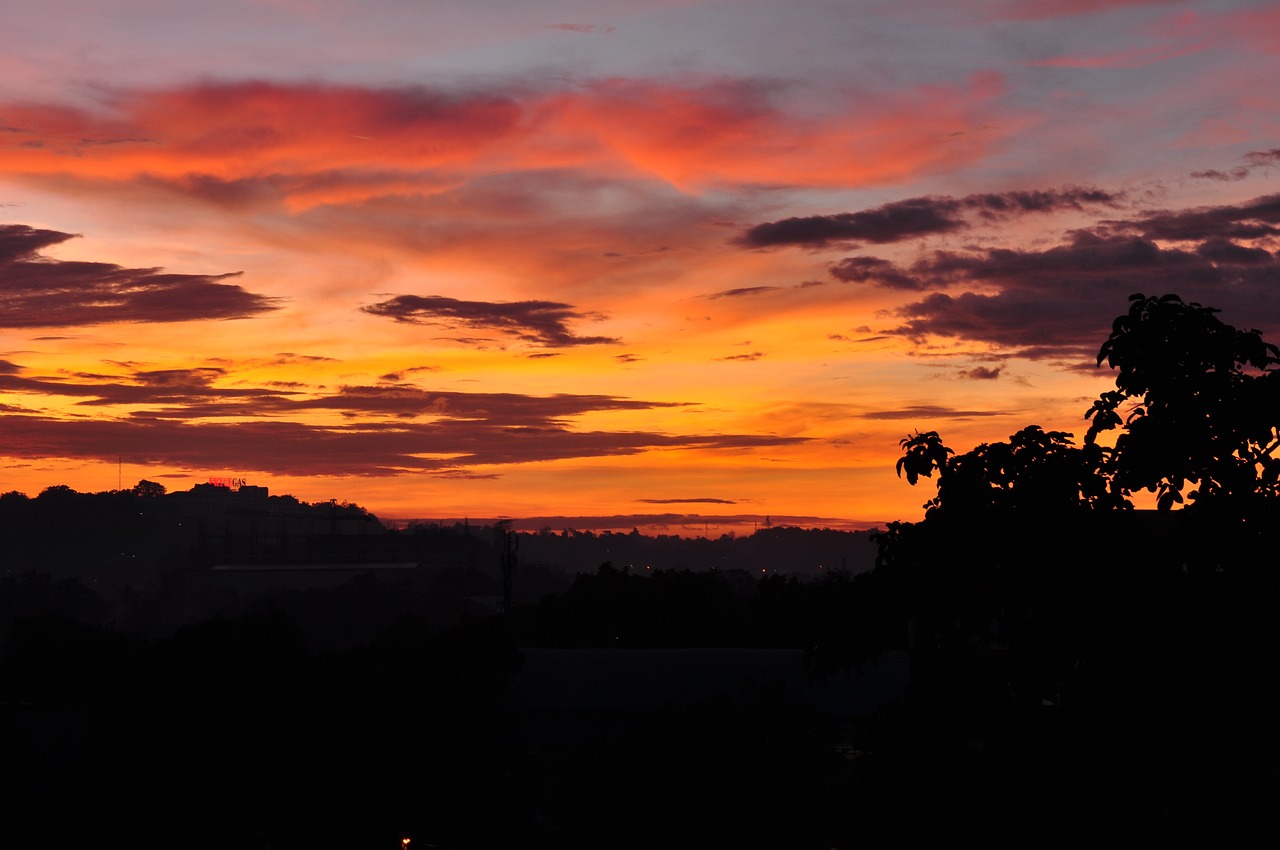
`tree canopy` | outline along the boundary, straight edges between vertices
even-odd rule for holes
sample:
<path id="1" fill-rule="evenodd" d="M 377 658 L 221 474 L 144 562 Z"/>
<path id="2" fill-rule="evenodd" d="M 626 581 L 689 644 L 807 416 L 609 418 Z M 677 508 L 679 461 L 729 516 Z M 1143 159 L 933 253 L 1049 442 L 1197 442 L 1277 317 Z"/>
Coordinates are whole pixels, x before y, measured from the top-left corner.
<path id="1" fill-rule="evenodd" d="M 930 511 L 972 512 L 994 509 L 1131 509 L 1131 494 L 1142 489 L 1157 494 L 1157 506 L 1165 510 L 1189 500 L 1236 511 L 1280 495 L 1280 460 L 1273 456 L 1280 443 L 1280 349 L 1264 341 L 1258 330 L 1240 330 L 1219 320 L 1216 309 L 1182 301 L 1176 294 L 1153 297 L 1131 295 L 1129 311 L 1117 318 L 1096 359 L 1117 371 L 1115 390 L 1102 393 L 1085 415 L 1090 422 L 1082 447 L 1073 445 L 1073 434 L 1028 426 L 1001 443 L 983 444 L 961 455 L 946 447 L 936 431 L 912 434 L 900 443 L 904 451 L 896 470 L 912 484 L 937 472 L 937 496 L 924 505 Z M 1098 438 L 1113 429 L 1121 431 L 1110 447 Z"/>
<path id="2" fill-rule="evenodd" d="M 1241 766 L 1238 754 L 1267 752 L 1271 764 L 1280 745 L 1261 695 L 1274 690 L 1276 574 L 1264 556 L 1280 543 L 1280 460 L 1280 351 L 1256 330 L 1240 330 L 1219 320 L 1216 310 L 1172 296 L 1137 295 L 1115 322 L 1096 359 L 1115 371 L 1115 390 L 1104 391 L 1085 414 L 1089 428 L 1078 446 L 1072 434 L 1029 425 L 1007 439 L 957 454 L 934 430 L 903 438 L 896 472 L 913 485 L 928 477 L 937 484 L 923 521 L 891 523 L 877 535 L 876 606 L 906 619 L 913 680 L 897 739 L 919 772 L 974 771 L 970 776 L 1004 776 L 1006 793 L 1031 806 L 1073 799 L 1075 809 L 1131 817 L 1193 820 L 1195 811 L 1221 811 L 1270 785 L 1261 771 Z M 1134 495 L 1145 490 L 1154 495 L 1157 511 L 1134 511 Z M 1057 776 L 1055 783 L 1028 794 L 1021 780 Z M 984 757 L 971 759 L 973 741 L 982 742 Z"/>
<path id="3" fill-rule="evenodd" d="M 1196 486 L 1185 494 L 1189 500 L 1229 502 L 1236 505 L 1259 498 L 1275 498 L 1280 471 L 1280 462 L 1271 455 L 1280 444 L 1280 348 L 1264 342 L 1258 330 L 1240 330 L 1219 320 L 1215 310 L 1168 295 L 1159 298 L 1134 295 L 1127 313 L 1116 318 L 1110 336 L 1102 345 L 1096 361 L 1117 370 L 1116 390 L 1102 395 L 1086 415 L 1092 420 L 1086 441 L 1091 445 L 1101 432 L 1123 427 L 1106 470 L 1111 475 L 1113 487 L 1126 494 L 1140 488 L 1159 493 L 1160 508 L 1183 502 L 1187 483 Z M 1128 403 L 1128 415 L 1122 419 L 1116 409 Z"/>

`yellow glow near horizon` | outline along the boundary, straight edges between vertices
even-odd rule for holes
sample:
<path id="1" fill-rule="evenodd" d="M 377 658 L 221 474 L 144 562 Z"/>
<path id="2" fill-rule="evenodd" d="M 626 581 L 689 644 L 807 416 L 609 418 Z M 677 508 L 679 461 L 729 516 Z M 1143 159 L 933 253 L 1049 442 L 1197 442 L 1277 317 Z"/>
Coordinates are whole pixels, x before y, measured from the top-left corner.
<path id="1" fill-rule="evenodd" d="M 1270 288 L 1278 260 L 1266 199 L 1275 196 L 1275 11 L 1231 6 L 1200 16 L 1196 39 L 1160 4 L 1074 10 L 1051 55 L 1036 55 L 1035 21 L 983 7 L 966 23 L 859 4 L 867 29 L 851 31 L 828 4 L 712 4 L 691 17 L 669 3 L 643 9 L 644 27 L 550 32 L 533 9 L 463 7 L 425 27 L 416 4 L 384 4 L 374 16 L 341 0 L 327 6 L 362 22 L 361 38 L 335 43 L 327 21 L 299 7 L 266 53 L 240 37 L 275 10 L 233 0 L 236 38 L 184 7 L 154 22 L 155 43 L 96 6 L 31 7 L 21 28 L 0 35 L 0 338 L 0 489 L 35 493 L 55 483 L 93 491 L 147 478 L 181 490 L 213 474 L 236 473 L 307 500 L 349 499 L 385 516 L 486 515 L 773 514 L 864 521 L 916 516 L 928 495 L 892 475 L 902 436 L 935 429 L 959 452 L 1034 424 L 1084 435 L 1083 411 L 1112 376 L 1086 368 L 1130 292 L 1162 289 L 1229 310 L 1227 322 L 1280 329 Z M 992 50 L 991 27 L 1024 35 L 1019 51 Z M 76 37 L 57 24 L 68 14 L 101 24 Z M 403 35 L 427 29 L 437 41 L 428 57 Z M 1167 50 L 1133 53 L 1131 40 L 1167 40 Z"/>

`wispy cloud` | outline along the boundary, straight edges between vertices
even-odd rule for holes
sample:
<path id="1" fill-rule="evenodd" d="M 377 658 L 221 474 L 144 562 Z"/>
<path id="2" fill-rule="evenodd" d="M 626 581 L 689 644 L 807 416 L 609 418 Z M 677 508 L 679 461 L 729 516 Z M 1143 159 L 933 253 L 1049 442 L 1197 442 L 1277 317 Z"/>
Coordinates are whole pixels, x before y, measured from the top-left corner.
<path id="1" fill-rule="evenodd" d="M 548 28 L 589 35 L 597 33 L 604 34 L 612 33 L 615 29 L 613 26 L 577 23 L 554 23 L 543 25 Z"/>
<path id="2" fill-rule="evenodd" d="M 734 184 L 820 186 L 862 181 L 893 182 L 922 171 L 974 159 L 999 136 L 943 147 L 921 144 L 920 139 L 942 137 L 958 126 L 981 126 L 995 112 L 1000 83 L 987 73 L 953 85 L 918 86 L 890 97 L 849 95 L 820 114 L 795 112 L 776 81 L 703 76 L 679 85 L 664 78 L 557 79 L 541 89 L 524 80 L 481 90 L 458 91 L 420 86 L 384 87 L 213 81 L 191 86 L 107 92 L 98 110 L 33 102 L 0 103 L 0 111 L 17 130 L 0 148 L 0 167 L 33 178 L 55 175 L 162 187 L 224 207 L 283 205 L 293 210 L 413 192 L 438 192 L 458 185 L 470 173 L 558 168 L 599 175 L 654 178 L 678 186 Z"/>
<path id="3" fill-rule="evenodd" d="M 969 341 L 1030 358 L 1091 358 L 1118 308 L 1130 293 L 1175 291 L 1188 298 L 1280 322 L 1280 296 L 1272 284 L 1280 273 L 1280 257 L 1267 247 L 1280 232 L 1280 195 L 1269 195 L 1238 204 L 1136 212 L 1126 218 L 1104 218 L 1069 232 L 1062 243 L 1037 249 L 1008 243 L 999 230 L 962 249 L 925 252 L 908 265 L 869 255 L 850 256 L 827 266 L 832 277 L 840 282 L 921 294 L 914 300 L 890 309 L 903 322 L 889 331 L 922 343 L 934 336 Z M 1089 189 L 1087 195 L 972 195 L 977 210 L 998 217 L 1060 207 L 1088 212 L 1094 202 L 1110 207 L 1121 194 Z M 1271 150 L 1251 155 L 1258 164 L 1273 161 Z M 950 200 L 940 209 L 971 209 Z M 974 371 L 968 377 L 990 377 Z"/>
<path id="4" fill-rule="evenodd" d="M 1118 230 L 1140 232 L 1149 239 L 1180 241 L 1197 241 L 1218 237 L 1233 239 L 1252 239 L 1280 234 L 1280 193 L 1255 199 L 1247 203 L 1158 212 L 1131 220 L 1105 222 Z"/>
<path id="5" fill-rule="evenodd" d="M 167 273 L 157 268 L 126 268 L 112 263 L 57 260 L 41 255 L 42 249 L 70 240 L 75 235 L 17 225 L 0 225 L 0 327 L 14 328 L 87 326 L 115 323 L 156 323 L 247 318 L 279 309 L 279 300 L 253 293 L 226 281 L 240 273 L 209 275 Z"/>
<path id="6" fill-rule="evenodd" d="M 914 265 L 912 270 L 932 288 L 964 287 L 982 283 L 984 291 L 965 291 L 955 295 L 935 291 L 895 310 L 905 321 L 896 331 L 918 339 L 930 335 L 961 338 L 986 343 L 1033 357 L 1090 356 L 1110 329 L 1111 321 L 1130 293 L 1175 291 L 1189 299 L 1218 305 L 1243 317 L 1239 321 L 1262 324 L 1262 317 L 1280 318 L 1280 296 L 1273 284 L 1280 272 L 1280 258 L 1263 248 L 1242 246 L 1223 239 L 1210 240 L 1191 249 L 1167 248 L 1137 236 L 1102 236 L 1079 230 L 1070 243 L 1041 251 L 997 249 L 971 253 L 938 252 Z"/>
<path id="7" fill-rule="evenodd" d="M 769 285 L 759 285 L 761 286 L 743 287 L 725 290 L 705 296 L 708 300 L 715 300 L 723 298 L 737 298 L 764 294 L 770 292 L 778 291 L 781 287 Z"/>
<path id="8" fill-rule="evenodd" d="M 643 432 L 580 432 L 559 428 L 500 428 L 476 424 L 372 423 L 331 426 L 286 421 L 208 422 L 191 423 L 160 419 L 67 419 L 7 413 L 0 416 L 0 427 L 11 441 L 8 451 L 12 457 L 109 460 L 124 454 L 134 463 L 217 469 L 232 457 L 243 468 L 271 474 L 385 476 L 409 472 L 455 472 L 479 465 L 506 465 L 569 459 L 632 455 L 655 449 L 715 450 L 797 444 L 798 438 L 724 434 L 678 436 Z"/>
<path id="9" fill-rule="evenodd" d="M 846 258 L 832 265 L 829 270 L 832 276 L 844 282 L 861 283 L 868 283 L 887 288 L 905 290 L 923 290 L 929 285 L 927 281 L 909 273 L 890 261 L 881 258 L 868 256 Z"/>
<path id="10" fill-rule="evenodd" d="M 1177 4 L 1183 0 L 983 0 L 980 8 L 995 19 L 1026 20 L 1037 20 L 1088 15 L 1128 7 L 1159 7 Z"/>
<path id="11" fill-rule="evenodd" d="M 350 386 L 331 393 L 281 392 L 273 387 L 229 387 L 221 384 L 233 376 L 217 368 L 138 370 L 112 379 L 101 376 L 24 376 L 22 367 L 2 360 L 0 391 L 34 403 L 31 407 L 9 406 L 0 420 L 12 457 L 100 459 L 126 454 L 135 462 L 197 468 L 222 465 L 218 458 L 236 457 L 242 467 L 275 474 L 386 476 L 408 471 L 472 475 L 473 467 L 637 454 L 656 449 L 712 450 L 794 445 L 806 442 L 806 438 L 734 433 L 674 434 L 636 430 L 575 430 L 571 420 L 593 411 L 655 409 L 680 404 L 584 395 L 533 396 L 510 393 L 433 392 L 405 385 Z M 125 404 L 136 409 L 128 414 L 58 417 L 32 412 L 50 398 L 69 397 L 98 410 Z M 338 412 L 351 421 L 338 425 L 309 422 L 303 413 L 325 410 Z"/>
<path id="12" fill-rule="evenodd" d="M 1016 413 L 1012 411 L 1000 410 L 984 410 L 955 408 L 939 405 L 915 405 L 893 410 L 868 411 L 861 414 L 865 418 L 875 420 L 913 420 L 960 419 L 1010 416 Z"/>
<path id="13" fill-rule="evenodd" d="M 439 296 L 398 295 L 385 301 L 362 307 L 362 311 L 372 315 L 391 318 L 398 322 L 418 324 L 434 324 L 452 328 L 463 327 L 475 330 L 494 330 L 540 346 L 555 347 L 618 343 L 619 339 L 602 336 L 578 336 L 569 331 L 568 322 L 572 320 L 597 320 L 604 318 L 598 314 L 575 312 L 570 304 L 546 301 L 500 302 L 469 301 Z"/>
<path id="14" fill-rule="evenodd" d="M 1057 212 L 1065 209 L 1078 210 L 1087 206 L 1114 205 L 1119 198 L 1102 190 L 1072 187 L 1060 190 L 1032 191 L 975 194 L 959 198 L 928 196 L 887 203 L 873 209 L 837 214 L 790 218 L 751 227 L 738 238 L 738 243 L 747 247 L 759 248 L 789 245 L 820 247 L 835 243 L 888 244 L 965 229 L 970 226 L 969 216 L 988 221 L 1003 220 L 1023 214 Z"/>
<path id="15" fill-rule="evenodd" d="M 960 370 L 959 375 L 963 378 L 974 380 L 994 380 L 999 379 L 1004 367 L 993 367 L 975 366 L 968 369 Z"/>
<path id="16" fill-rule="evenodd" d="M 1280 148 L 1268 150 L 1250 152 L 1244 156 L 1242 164 L 1231 168 L 1225 171 L 1218 169 L 1211 169 L 1190 172 L 1193 178 L 1214 180 L 1224 182 L 1232 182 L 1246 179 L 1256 170 L 1280 165 Z"/>

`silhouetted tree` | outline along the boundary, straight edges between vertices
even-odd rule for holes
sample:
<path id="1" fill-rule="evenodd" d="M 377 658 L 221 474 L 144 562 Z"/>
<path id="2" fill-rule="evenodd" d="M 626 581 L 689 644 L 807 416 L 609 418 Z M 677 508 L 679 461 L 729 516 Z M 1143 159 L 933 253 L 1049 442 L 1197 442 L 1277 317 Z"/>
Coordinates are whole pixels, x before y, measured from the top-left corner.
<path id="1" fill-rule="evenodd" d="M 1012 435 L 1007 442 L 983 444 L 960 456 L 943 444 L 937 432 L 918 433 L 900 441 L 905 454 L 897 463 L 898 475 L 905 473 L 909 483 L 916 484 L 920 476 L 931 477 L 937 470 L 937 496 L 925 504 L 929 513 L 945 510 L 970 514 L 986 511 L 1017 509 L 1025 511 L 1067 510 L 1080 507 L 1097 508 L 1130 507 L 1128 500 L 1108 489 L 1103 467 L 1107 451 L 1091 441 L 1083 447 L 1074 446 L 1071 434 L 1058 431 L 1046 432 L 1033 424 Z"/>
<path id="2" fill-rule="evenodd" d="M 156 497 L 163 496 L 167 492 L 165 487 L 161 484 L 144 479 L 139 481 L 131 491 L 134 496 L 143 497 Z"/>
<path id="3" fill-rule="evenodd" d="M 1116 319 L 1111 334 L 1099 351 L 1098 360 L 1117 370 L 1116 390 L 1102 395 L 1086 415 L 1093 420 L 1086 441 L 1090 446 L 1101 432 L 1123 426 L 1108 467 L 1118 489 L 1126 493 L 1140 488 L 1159 493 L 1160 508 L 1183 502 L 1186 482 L 1198 486 L 1185 494 L 1190 500 L 1243 502 L 1280 496 L 1280 460 L 1272 457 L 1280 442 L 1280 348 L 1264 342 L 1258 330 L 1239 330 L 1218 320 L 1215 310 L 1168 295 L 1157 298 L 1132 295 L 1129 311 Z M 1123 420 L 1117 410 L 1124 403 L 1133 403 Z"/>
<path id="4" fill-rule="evenodd" d="M 1019 770 L 1054 771 L 1053 793 L 1084 803 L 1086 773 L 1115 800 L 1099 804 L 1115 813 L 1181 820 L 1256 792 L 1259 773 L 1227 767 L 1230 751 L 1276 752 L 1277 740 L 1257 706 L 1275 678 L 1269 667 L 1277 639 L 1265 626 L 1276 598 L 1276 577 L 1256 553 L 1273 549 L 1280 482 L 1280 352 L 1255 330 L 1241 331 L 1218 320 L 1214 310 L 1168 295 L 1154 299 L 1138 294 L 1115 323 L 1096 360 L 1117 370 L 1116 389 L 1102 394 L 1086 414 L 1091 424 L 1081 447 L 1066 433 L 1026 427 L 1007 440 L 957 454 L 933 431 L 905 437 L 897 472 L 911 484 L 934 477 L 938 488 L 921 523 L 891 523 L 879 535 L 875 589 L 885 610 L 899 610 L 911 622 L 913 689 L 890 750 L 921 771 L 998 770 L 1006 793 L 1021 794 Z M 1140 489 L 1156 494 L 1157 513 L 1135 513 L 1130 497 Z M 988 756 L 971 764 L 960 756 L 963 741 L 981 741 Z M 1141 790 L 1121 804 L 1119 775 Z M 1099 438 L 1113 429 L 1120 432 L 1110 447 Z M 1051 722 L 1043 706 L 1060 711 Z"/>
<path id="5" fill-rule="evenodd" d="M 1280 348 L 1264 342 L 1258 330 L 1239 330 L 1218 320 L 1215 309 L 1184 302 L 1177 296 L 1147 297 L 1137 293 L 1098 352 L 1097 362 L 1117 369 L 1116 390 L 1103 393 L 1085 415 L 1091 422 L 1082 447 L 1074 447 L 1071 434 L 1028 426 L 1004 443 L 986 444 L 957 456 L 934 430 L 905 437 L 896 471 L 913 485 L 938 471 L 938 493 L 926 508 L 970 511 L 1006 507 L 1052 509 L 1084 504 L 1096 508 L 1128 507 L 1130 494 L 1141 489 L 1158 494 L 1157 503 L 1162 510 L 1183 502 L 1186 484 L 1198 485 L 1186 494 L 1186 499 L 1227 503 L 1237 510 L 1280 497 L 1280 459 L 1273 456 L 1280 443 Z M 1097 442 L 1100 434 L 1121 428 L 1113 449 Z M 1118 411 L 1128 403 L 1125 417 Z"/>
<path id="6" fill-rule="evenodd" d="M 47 487 L 37 496 L 38 499 L 49 500 L 69 499 L 79 495 L 79 492 L 67 485 L 60 484 Z"/>

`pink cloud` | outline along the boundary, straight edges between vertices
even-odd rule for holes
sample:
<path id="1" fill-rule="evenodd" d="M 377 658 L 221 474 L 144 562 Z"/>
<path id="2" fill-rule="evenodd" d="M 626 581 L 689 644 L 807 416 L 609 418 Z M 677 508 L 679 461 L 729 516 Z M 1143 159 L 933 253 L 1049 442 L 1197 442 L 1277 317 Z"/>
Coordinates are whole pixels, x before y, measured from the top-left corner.
<path id="1" fill-rule="evenodd" d="M 349 203 L 388 194 L 435 193 L 465 183 L 469 175 L 562 169 L 603 177 L 657 179 L 683 188 L 725 184 L 824 186 L 890 182 L 983 157 L 1001 133 L 957 135 L 973 127 L 993 125 L 1003 84 L 997 75 L 978 74 L 956 85 L 922 86 L 890 97 L 850 93 L 817 114 L 796 114 L 778 91 L 750 81 L 707 79 L 690 82 L 613 78 L 537 92 L 516 87 L 500 91 L 453 93 L 419 87 L 381 88 L 313 84 L 213 83 L 178 88 L 114 93 L 100 112 L 34 103 L 0 103 L 10 130 L 0 142 L 0 167 L 9 173 L 108 182 L 147 182 L 228 205 L 281 204 L 293 209 L 327 203 Z"/>
<path id="2" fill-rule="evenodd" d="M 722 183 L 811 186 L 879 184 L 896 182 L 922 172 L 980 159 L 995 144 L 1001 133 L 977 134 L 961 140 L 956 134 L 997 121 L 1004 80 L 997 74 L 980 73 L 957 85 L 917 87 L 887 98 L 851 93 L 821 116 L 790 115 L 777 104 L 775 92 L 751 82 L 714 80 L 697 87 L 624 79 L 601 80 L 583 91 L 559 95 L 550 102 L 543 124 L 552 143 L 571 140 L 582 146 L 562 153 L 569 158 L 599 158 L 686 188 Z M 1018 120 L 1013 116 L 1003 116 L 1005 123 Z"/>
<path id="3" fill-rule="evenodd" d="M 987 4 L 988 15 L 997 19 L 1028 20 L 1039 20 L 1109 12 L 1119 8 L 1165 6 L 1182 2 L 1182 0 L 993 0 Z"/>
<path id="4" fill-rule="evenodd" d="M 612 26 L 575 23 L 555 23 L 544 25 L 548 28 L 590 35 L 598 32 L 604 34 L 612 33 L 616 28 Z"/>
<path id="5" fill-rule="evenodd" d="M 1202 41 L 1191 45 L 1181 47 L 1162 45 L 1140 48 L 1105 54 L 1086 54 L 1058 56 L 1032 63 L 1037 66 L 1075 68 L 1139 68 L 1200 52 L 1208 47 L 1207 42 Z"/>
<path id="6" fill-rule="evenodd" d="M 1211 39 L 1219 46 L 1235 48 L 1245 45 L 1271 53 L 1280 53 L 1280 7 L 1273 4 L 1264 4 L 1258 7 L 1216 14 L 1188 11 L 1163 23 L 1159 32 L 1177 36 L 1195 35 Z"/>
<path id="7" fill-rule="evenodd" d="M 1106 53 L 1088 54 L 1070 54 L 1053 57 L 1033 63 L 1040 66 L 1079 68 L 1139 68 L 1212 49 L 1238 49 L 1245 46 L 1271 53 L 1280 52 L 1280 7 L 1270 6 L 1214 14 L 1189 11 L 1166 17 L 1144 29 L 1145 35 L 1158 42 L 1151 45 Z M 1084 4 L 1068 3 L 1072 7 Z"/>

